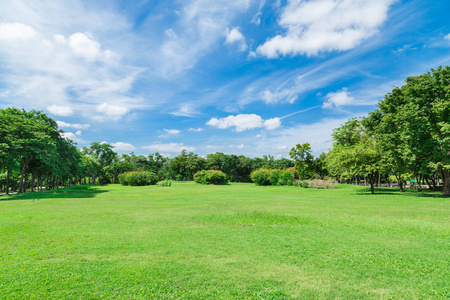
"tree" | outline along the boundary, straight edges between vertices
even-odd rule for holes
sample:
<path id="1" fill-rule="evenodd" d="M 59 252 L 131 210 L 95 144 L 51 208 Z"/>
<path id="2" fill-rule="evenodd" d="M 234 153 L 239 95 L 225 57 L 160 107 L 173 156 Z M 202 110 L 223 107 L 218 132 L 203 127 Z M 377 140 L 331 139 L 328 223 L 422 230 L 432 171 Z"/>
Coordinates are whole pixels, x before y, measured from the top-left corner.
<path id="1" fill-rule="evenodd" d="M 292 148 L 289 154 L 291 158 L 295 163 L 295 168 L 297 171 L 299 178 L 304 179 L 310 179 L 314 177 L 314 169 L 313 165 L 314 159 L 313 155 L 311 153 L 311 148 L 309 143 L 305 143 L 301 145 L 299 144 Z"/>
<path id="2" fill-rule="evenodd" d="M 450 196 L 450 66 L 437 68 L 419 76 L 408 77 L 406 80 L 406 85 L 402 87 L 404 91 L 405 102 L 401 110 L 401 116 L 404 122 L 406 132 L 405 137 L 405 141 L 411 153 L 421 155 L 424 164 L 433 169 L 438 171 L 443 181 L 443 191 L 444 196 Z"/>
<path id="3" fill-rule="evenodd" d="M 354 118 L 334 130 L 332 135 L 333 139 L 332 149 L 328 154 L 326 160 L 329 169 L 341 178 L 352 178 L 361 173 L 369 179 L 372 195 L 374 192 L 374 186 L 382 165 L 381 155 L 376 140 L 366 133 L 361 120 Z"/>

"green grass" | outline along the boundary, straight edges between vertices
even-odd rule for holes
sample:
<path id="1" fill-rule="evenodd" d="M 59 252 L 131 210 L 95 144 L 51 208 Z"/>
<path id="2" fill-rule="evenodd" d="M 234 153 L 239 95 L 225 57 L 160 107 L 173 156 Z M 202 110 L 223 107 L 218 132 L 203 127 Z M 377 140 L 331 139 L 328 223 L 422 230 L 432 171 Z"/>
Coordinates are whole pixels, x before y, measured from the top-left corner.
<path id="1" fill-rule="evenodd" d="M 0 298 L 11 299 L 363 299 L 448 299 L 450 295 L 450 201 L 436 193 L 409 192 L 402 194 L 392 189 L 377 189 L 375 195 L 371 195 L 367 187 L 341 186 L 335 190 L 316 190 L 291 187 L 260 187 L 249 184 L 234 184 L 219 186 L 198 185 L 190 183 L 175 183 L 169 188 L 156 186 L 144 187 L 126 187 L 115 185 L 100 187 L 74 187 L 55 191 L 0 197 Z"/>

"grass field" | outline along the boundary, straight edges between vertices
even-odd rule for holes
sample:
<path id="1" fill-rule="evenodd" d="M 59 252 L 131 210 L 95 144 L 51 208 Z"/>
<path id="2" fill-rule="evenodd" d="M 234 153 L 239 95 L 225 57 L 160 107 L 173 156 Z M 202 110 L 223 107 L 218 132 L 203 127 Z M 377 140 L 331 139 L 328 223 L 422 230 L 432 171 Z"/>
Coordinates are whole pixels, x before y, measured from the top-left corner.
<path id="1" fill-rule="evenodd" d="M 234 184 L 219 186 L 206 186 L 188 183 L 173 183 L 172 187 L 125 187 L 117 185 L 94 187 L 83 186 L 45 192 L 0 197 L 0 298 L 9 299 L 364 299 L 450 299 L 450 199 L 440 197 L 440 193 L 409 192 L 402 194 L 393 189 L 376 189 L 376 195 L 371 195 L 367 187 L 341 186 L 334 190 L 316 190 L 291 187 L 259 187 L 252 184 Z"/>

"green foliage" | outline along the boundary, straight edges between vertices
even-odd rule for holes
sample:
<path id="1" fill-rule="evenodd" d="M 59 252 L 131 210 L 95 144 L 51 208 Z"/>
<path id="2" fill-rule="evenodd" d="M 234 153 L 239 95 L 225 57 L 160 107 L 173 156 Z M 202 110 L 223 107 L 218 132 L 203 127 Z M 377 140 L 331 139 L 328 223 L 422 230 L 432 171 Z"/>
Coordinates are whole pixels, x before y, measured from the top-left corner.
<path id="1" fill-rule="evenodd" d="M 294 177 L 293 173 L 287 170 L 271 169 L 259 169 L 252 172 L 251 175 L 252 180 L 255 184 L 263 186 L 266 185 L 292 185 Z"/>
<path id="2" fill-rule="evenodd" d="M 335 189 L 337 185 L 336 182 L 330 180 L 326 180 L 316 179 L 314 180 L 308 180 L 303 182 L 304 187 L 303 185 L 302 187 L 317 189 Z"/>
<path id="3" fill-rule="evenodd" d="M 311 148 L 309 143 L 305 143 L 301 145 L 299 144 L 292 148 L 289 154 L 291 158 L 295 163 L 295 167 L 297 171 L 298 177 L 301 179 L 307 179 L 314 178 L 314 158 L 311 152 Z"/>
<path id="4" fill-rule="evenodd" d="M 228 181 L 228 176 L 224 173 L 222 171 L 212 170 L 203 170 L 194 174 L 194 180 L 196 183 L 207 184 L 226 184 Z"/>
<path id="5" fill-rule="evenodd" d="M 299 181 L 298 184 L 299 187 L 304 188 L 308 188 L 309 186 L 308 181 Z"/>
<path id="6" fill-rule="evenodd" d="M 133 172 L 128 172 L 120 174 L 118 177 L 120 184 L 125 185 L 135 186 L 154 185 L 158 182 L 158 178 L 156 174 L 152 172 L 144 171 L 135 171 Z"/>
<path id="7" fill-rule="evenodd" d="M 159 184 L 161 187 L 171 187 L 172 183 L 171 180 L 166 179 L 166 180 L 161 181 Z"/>

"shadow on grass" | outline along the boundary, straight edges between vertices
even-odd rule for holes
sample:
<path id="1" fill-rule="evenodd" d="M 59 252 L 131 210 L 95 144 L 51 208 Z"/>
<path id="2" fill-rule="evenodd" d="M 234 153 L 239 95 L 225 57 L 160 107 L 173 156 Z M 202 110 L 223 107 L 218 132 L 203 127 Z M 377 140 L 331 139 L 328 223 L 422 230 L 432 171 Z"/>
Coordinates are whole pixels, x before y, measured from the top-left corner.
<path id="1" fill-rule="evenodd" d="M 59 198 L 65 198 L 69 199 L 74 198 L 93 198 L 98 194 L 108 192 L 107 190 L 99 190 L 98 186 L 84 185 L 79 185 L 58 189 L 50 190 L 46 190 L 39 192 L 30 192 L 6 196 L 0 196 L 0 201 L 26 200 L 31 200 Z"/>
<path id="2" fill-rule="evenodd" d="M 412 190 L 408 188 L 404 188 L 404 192 L 400 192 L 399 187 L 392 187 L 390 188 L 386 187 L 380 188 L 382 187 L 374 187 L 374 195 L 384 195 L 397 196 L 420 197 L 427 197 L 447 199 L 448 198 L 443 196 L 443 189 L 438 189 L 434 190 L 422 189 L 422 191 L 418 191 L 417 189 Z M 369 187 L 363 187 L 354 193 L 361 195 L 372 195 Z"/>

